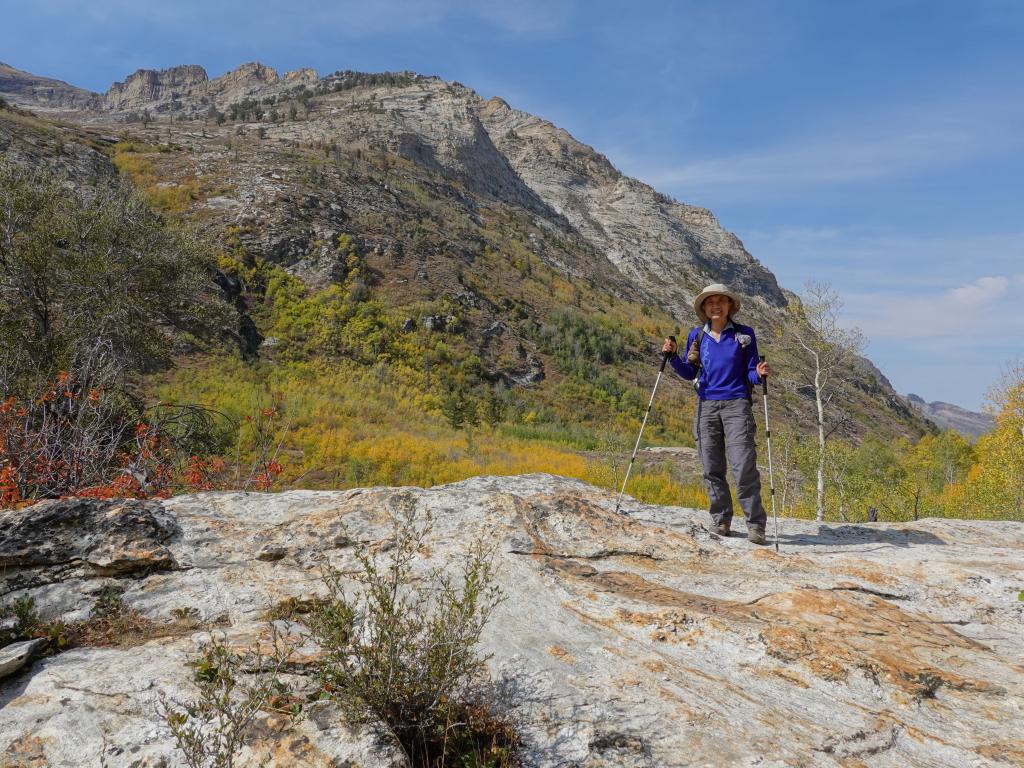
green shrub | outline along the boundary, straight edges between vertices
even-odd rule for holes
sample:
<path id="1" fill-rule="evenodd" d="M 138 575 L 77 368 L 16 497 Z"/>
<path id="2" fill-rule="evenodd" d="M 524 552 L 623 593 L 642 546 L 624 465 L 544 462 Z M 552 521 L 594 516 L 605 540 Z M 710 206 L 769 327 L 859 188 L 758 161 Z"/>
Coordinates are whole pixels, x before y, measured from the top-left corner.
<path id="1" fill-rule="evenodd" d="M 85 190 L 67 187 L 64 179 L 40 170 L 30 171 L 0 161 L 0 228 L 5 234 L 0 243 L 0 339 L 0 394 L 22 392 L 26 383 L 80 367 L 84 360 L 98 356 L 118 370 L 130 373 L 156 369 L 169 363 L 177 334 L 185 330 L 197 337 L 216 338 L 231 321 L 231 314 L 213 281 L 213 255 L 194 234 L 168 227 L 125 183 L 109 183 Z"/>
<path id="2" fill-rule="evenodd" d="M 627 359 L 630 347 L 636 345 L 635 333 L 629 332 L 628 336 L 609 322 L 587 316 L 573 310 L 565 309 L 552 314 L 549 322 L 544 324 L 532 323 L 526 330 L 543 352 L 553 356 L 563 372 L 574 374 L 582 378 L 590 378 L 598 374 L 600 365 L 613 364 Z"/>
<path id="3" fill-rule="evenodd" d="M 0 604 L 0 647 L 14 642 L 31 639 L 41 623 L 35 607 L 34 600 L 30 597 L 20 597 L 12 605 Z M 13 617 L 14 623 L 4 628 L 2 625 Z"/>
<path id="4" fill-rule="evenodd" d="M 340 571 L 325 565 L 324 577 L 331 599 L 312 610 L 309 623 L 314 638 L 327 653 L 321 671 L 324 690 L 337 699 L 352 719 L 372 718 L 385 723 L 396 736 L 413 768 L 433 768 L 440 765 L 489 766 L 517 766 L 515 755 L 518 741 L 514 727 L 496 713 L 484 661 L 475 650 L 486 621 L 504 597 L 494 582 L 495 573 L 491 554 L 478 544 L 472 548 L 458 581 L 440 570 L 432 570 L 424 580 L 414 576 L 413 563 L 432 524 L 429 519 L 419 524 L 415 519 L 414 502 L 408 496 L 396 511 L 395 542 L 383 561 L 367 553 L 359 553 L 361 591 L 347 595 Z"/>
<path id="5" fill-rule="evenodd" d="M 302 709 L 293 700 L 290 691 L 280 676 L 292 649 L 275 631 L 272 648 L 268 654 L 258 647 L 240 653 L 233 650 L 213 634 L 210 641 L 189 664 L 194 670 L 194 682 L 198 690 L 198 698 L 188 703 L 174 702 L 161 691 L 157 707 L 158 713 L 168 726 L 188 768 L 231 768 L 248 732 L 260 711 L 269 707 L 297 716 Z"/>

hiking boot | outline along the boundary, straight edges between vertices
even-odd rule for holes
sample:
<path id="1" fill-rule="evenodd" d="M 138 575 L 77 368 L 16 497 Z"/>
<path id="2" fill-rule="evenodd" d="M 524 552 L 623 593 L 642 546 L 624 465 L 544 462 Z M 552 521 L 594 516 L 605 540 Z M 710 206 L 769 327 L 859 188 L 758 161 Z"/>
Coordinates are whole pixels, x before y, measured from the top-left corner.
<path id="1" fill-rule="evenodd" d="M 715 533 L 721 536 L 726 537 L 730 535 L 730 522 L 724 522 L 722 523 L 717 523 L 715 526 Z"/>
<path id="2" fill-rule="evenodd" d="M 766 545 L 767 541 L 765 536 L 765 532 L 763 528 L 751 527 L 748 530 L 747 537 L 749 542 L 759 545 Z"/>

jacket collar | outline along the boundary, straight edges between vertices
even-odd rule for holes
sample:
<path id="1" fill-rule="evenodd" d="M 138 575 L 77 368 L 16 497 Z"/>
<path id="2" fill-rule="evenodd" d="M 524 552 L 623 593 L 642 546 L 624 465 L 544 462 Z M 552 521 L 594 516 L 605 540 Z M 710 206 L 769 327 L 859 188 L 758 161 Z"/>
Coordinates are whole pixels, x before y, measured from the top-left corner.
<path id="1" fill-rule="evenodd" d="M 731 319 L 729 319 L 726 325 L 723 329 L 723 333 L 727 330 L 731 329 L 736 330 L 736 327 L 733 323 Z M 703 329 L 705 333 L 709 333 L 711 331 L 711 327 L 710 322 L 706 322 Z"/>

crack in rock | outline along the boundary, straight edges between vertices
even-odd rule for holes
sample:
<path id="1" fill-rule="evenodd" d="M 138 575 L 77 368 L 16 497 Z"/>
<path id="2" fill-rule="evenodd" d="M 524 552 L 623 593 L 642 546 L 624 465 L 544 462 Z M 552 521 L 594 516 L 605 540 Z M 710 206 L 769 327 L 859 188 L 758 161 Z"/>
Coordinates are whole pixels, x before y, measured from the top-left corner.
<path id="1" fill-rule="evenodd" d="M 598 560 L 616 557 L 633 557 L 662 563 L 664 559 L 647 552 L 643 552 L 627 550 L 602 550 L 592 554 L 566 553 L 557 553 L 545 550 L 528 550 L 512 549 L 506 551 L 510 554 L 524 555 L 573 560 Z"/>
<path id="2" fill-rule="evenodd" d="M 849 584 L 840 584 L 829 588 L 830 591 L 843 591 L 858 592 L 875 596 L 890 600 L 907 600 L 911 599 L 909 596 L 886 592 L 859 585 Z"/>

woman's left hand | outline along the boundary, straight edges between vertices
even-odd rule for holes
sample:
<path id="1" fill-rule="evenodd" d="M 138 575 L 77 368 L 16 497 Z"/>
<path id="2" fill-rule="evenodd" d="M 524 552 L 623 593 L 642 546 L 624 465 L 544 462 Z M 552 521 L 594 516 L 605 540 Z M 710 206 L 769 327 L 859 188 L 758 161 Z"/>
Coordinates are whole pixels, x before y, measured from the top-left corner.
<path id="1" fill-rule="evenodd" d="M 756 367 L 756 371 L 759 376 L 763 378 L 767 377 L 772 375 L 772 370 L 767 362 L 759 362 Z"/>

